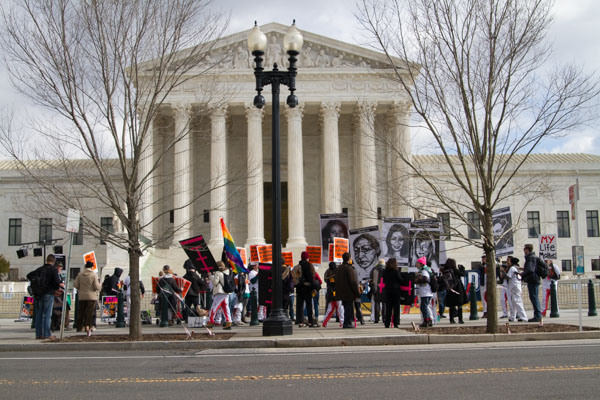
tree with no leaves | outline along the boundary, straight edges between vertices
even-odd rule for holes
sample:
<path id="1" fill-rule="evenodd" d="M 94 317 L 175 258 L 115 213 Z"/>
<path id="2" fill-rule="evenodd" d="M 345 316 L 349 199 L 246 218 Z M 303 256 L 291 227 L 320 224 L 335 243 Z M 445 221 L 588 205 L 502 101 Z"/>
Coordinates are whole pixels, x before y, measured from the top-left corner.
<path id="1" fill-rule="evenodd" d="M 450 212 L 453 218 L 481 234 L 481 240 L 473 240 L 457 230 L 452 232 L 467 242 L 482 248 L 487 257 L 487 296 L 488 306 L 487 333 L 497 332 L 495 258 L 495 244 L 492 222 L 492 210 L 509 197 L 534 192 L 535 186 L 523 187 L 516 193 L 513 179 L 541 141 L 573 129 L 591 120 L 591 111 L 599 90 L 597 79 L 575 66 L 556 67 L 548 65 L 553 54 L 545 36 L 552 19 L 552 2 L 545 0 L 360 0 L 357 18 L 368 33 L 374 47 L 385 53 L 393 71 L 392 77 L 407 94 L 421 131 L 431 139 L 436 153 L 440 153 L 448 173 L 438 180 L 423 170 L 402 147 L 384 134 L 377 135 L 379 139 L 389 141 L 394 151 L 392 158 L 399 159 L 410 175 L 419 177 L 431 206 Z M 470 211 L 479 217 L 480 227 L 466 217 L 465 211 Z M 403 197 L 410 205 L 424 206 L 412 196 Z"/>
<path id="2" fill-rule="evenodd" d="M 130 338 L 141 338 L 139 272 L 139 259 L 144 249 L 161 240 L 153 236 L 141 243 L 140 235 L 159 215 L 150 220 L 137 218 L 149 205 L 144 200 L 167 153 L 188 136 L 189 126 L 181 129 L 164 141 L 161 148 L 152 145 L 152 122 L 170 94 L 186 82 L 208 71 L 216 63 L 207 54 L 224 31 L 227 20 L 211 11 L 211 2 L 202 0 L 119 1 L 82 0 L 22 0 L 1 8 L 3 22 L 2 49 L 13 83 L 19 91 L 58 117 L 57 128 L 51 128 L 49 119 L 38 125 L 35 141 L 11 135 L 10 127 L 3 132 L 3 145 L 18 164 L 21 170 L 38 189 L 38 193 L 45 193 L 47 205 L 64 216 L 69 208 L 76 208 L 83 213 L 85 231 L 128 252 L 131 284 Z M 111 210 L 125 234 L 109 232 L 96 220 L 86 217 L 86 213 L 94 208 Z M 52 175 L 43 172 L 51 166 Z M 28 162 L 28 156 L 40 162 Z"/>

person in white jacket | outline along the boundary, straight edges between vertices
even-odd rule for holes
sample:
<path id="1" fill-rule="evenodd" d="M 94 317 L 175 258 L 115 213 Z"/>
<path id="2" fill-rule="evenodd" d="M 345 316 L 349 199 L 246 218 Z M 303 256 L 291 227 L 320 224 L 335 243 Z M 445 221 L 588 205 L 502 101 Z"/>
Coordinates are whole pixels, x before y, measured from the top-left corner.
<path id="1" fill-rule="evenodd" d="M 521 277 L 519 271 L 519 259 L 514 257 L 508 257 L 507 263 L 509 269 L 507 275 L 509 281 L 510 303 L 510 314 L 509 321 L 513 322 L 517 317 L 519 322 L 527 321 L 527 316 L 524 309 L 522 297 Z"/>
<path id="2" fill-rule="evenodd" d="M 231 272 L 222 261 L 217 261 L 218 270 L 212 273 L 211 280 L 213 287 L 213 301 L 209 316 L 209 322 L 207 323 L 207 327 L 212 328 L 215 323 L 215 317 L 218 311 L 221 310 L 225 317 L 225 323 L 222 329 L 231 330 L 232 320 L 229 305 L 229 294 L 224 291 L 224 283 L 225 275 L 229 275 Z"/>
<path id="3" fill-rule="evenodd" d="M 508 318 L 509 314 L 509 309 L 508 305 L 510 296 L 509 287 L 509 280 L 507 276 L 508 268 L 508 264 L 501 264 L 499 268 L 499 272 L 497 280 L 500 291 L 500 301 L 502 308 L 502 316 L 499 318 Z"/>

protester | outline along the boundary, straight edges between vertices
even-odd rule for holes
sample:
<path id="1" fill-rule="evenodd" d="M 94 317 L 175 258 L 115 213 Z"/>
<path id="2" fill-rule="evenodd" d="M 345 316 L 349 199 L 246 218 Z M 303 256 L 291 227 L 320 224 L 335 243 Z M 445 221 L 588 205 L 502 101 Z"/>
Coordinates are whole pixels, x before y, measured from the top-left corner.
<path id="1" fill-rule="evenodd" d="M 314 286 L 316 272 L 314 266 L 308 261 L 309 257 L 307 252 L 303 251 L 301 254 L 301 260 L 296 267 L 296 309 L 296 324 L 300 327 L 306 326 L 303 320 L 304 311 L 304 307 L 306 307 L 308 322 L 308 327 L 317 327 L 318 323 L 313 320 L 313 315 L 312 294 Z"/>
<path id="2" fill-rule="evenodd" d="M 106 283 L 106 287 L 103 286 L 103 291 L 106 296 L 116 296 L 120 289 L 120 278 L 123 272 L 123 269 L 117 267 L 114 271 L 113 275 L 109 277 Z"/>
<path id="3" fill-rule="evenodd" d="M 398 268 L 396 258 L 392 257 L 387 262 L 384 270 L 382 274 L 383 284 L 382 297 L 385 301 L 384 314 L 383 320 L 385 328 L 389 328 L 391 322 L 395 328 L 399 328 L 400 324 L 400 307 L 401 287 L 408 284 L 404 281 Z"/>
<path id="4" fill-rule="evenodd" d="M 371 321 L 378 323 L 381 316 L 385 316 L 385 307 L 386 303 L 383 294 L 383 287 L 380 287 L 383 277 L 383 273 L 386 267 L 386 261 L 381 257 L 375 267 L 371 270 L 369 280 L 371 299 Z"/>
<path id="5" fill-rule="evenodd" d="M 294 280 L 293 280 L 291 267 L 282 262 L 282 307 L 285 313 L 290 310 L 290 299 L 291 295 L 294 291 Z M 293 313 L 289 317 L 291 320 Z"/>
<path id="6" fill-rule="evenodd" d="M 51 339 L 55 338 L 50 332 L 52 314 L 54 299 L 54 292 L 62 286 L 58 272 L 54 265 L 56 260 L 53 254 L 49 254 L 46 259 L 46 263 L 42 266 L 31 272 L 26 277 L 31 283 L 35 304 L 34 321 L 36 332 L 36 339 Z"/>
<path id="7" fill-rule="evenodd" d="M 248 308 L 248 304 L 250 296 L 248 274 L 242 271 L 241 271 L 235 276 L 236 284 L 236 293 L 238 297 L 238 301 L 240 312 L 240 318 L 238 322 L 239 325 L 243 325 L 247 322 L 245 318 L 245 314 Z"/>
<path id="8" fill-rule="evenodd" d="M 421 257 L 416 262 L 416 266 L 419 271 L 417 274 L 416 280 L 419 290 L 419 302 L 423 320 L 419 327 L 429 327 L 433 325 L 432 316 L 430 305 L 431 299 L 433 295 L 430 284 L 430 279 L 432 279 L 432 273 L 430 268 L 426 266 L 427 261 L 425 257 Z"/>
<path id="9" fill-rule="evenodd" d="M 358 283 L 355 272 L 352 266 L 352 262 L 350 254 L 347 252 L 342 255 L 343 263 L 336 269 L 335 276 L 336 289 L 335 294 L 335 299 L 342 302 L 344 313 L 343 328 L 353 328 L 354 316 L 354 310 L 353 306 L 355 298 L 359 297 L 360 295 Z"/>
<path id="10" fill-rule="evenodd" d="M 67 300 L 64 289 L 62 287 L 54 292 L 54 296 L 53 309 L 51 321 L 51 331 L 59 331 L 61 326 L 62 320 L 63 302 L 67 301 L 67 304 L 65 306 L 65 330 L 68 331 L 72 329 L 69 327 L 70 313 L 70 307 Z M 61 283 L 64 288 L 65 279 L 62 276 L 63 266 L 61 262 L 56 262 L 55 264 L 59 277 Z"/>
<path id="11" fill-rule="evenodd" d="M 340 323 L 340 327 L 344 326 L 343 325 L 344 319 L 343 310 L 343 306 L 341 301 L 335 299 L 336 294 L 335 287 L 335 276 L 337 268 L 337 264 L 334 262 L 330 262 L 329 267 L 326 271 L 324 275 L 325 281 L 327 285 L 326 296 L 326 310 L 322 325 L 323 327 L 327 326 L 328 322 L 332 317 L 335 311 L 337 319 Z"/>
<path id="12" fill-rule="evenodd" d="M 560 278 L 560 268 L 551 260 L 544 260 L 548 266 L 549 273 L 547 278 L 543 279 L 542 285 L 544 296 L 544 309 L 541 316 L 545 317 L 550 301 L 551 291 L 551 287 L 554 282 L 555 286 Z M 558 292 L 558 286 L 557 289 L 557 294 Z"/>
<path id="13" fill-rule="evenodd" d="M 527 283 L 527 286 L 531 303 L 534 310 L 534 314 L 533 318 L 529 319 L 528 322 L 539 322 L 542 318 L 539 300 L 539 294 L 540 278 L 535 270 L 538 263 L 544 263 L 533 253 L 533 244 L 525 244 L 523 249 L 525 257 L 524 269 L 521 275 L 523 280 Z"/>
<path id="14" fill-rule="evenodd" d="M 507 257 L 507 266 L 508 268 L 507 277 L 509 281 L 510 303 L 510 310 L 509 321 L 513 322 L 517 317 L 519 322 L 527 321 L 527 316 L 524 309 L 522 298 L 521 276 L 519 272 L 519 259 L 514 257 Z"/>
<path id="15" fill-rule="evenodd" d="M 158 293 L 160 302 L 166 301 L 169 312 L 169 320 L 168 322 L 169 326 L 174 325 L 174 321 L 177 315 L 177 308 L 178 300 L 176 294 L 181 294 L 181 290 L 174 279 L 173 272 L 167 264 L 163 268 L 164 275 L 158 280 Z"/>
<path id="16" fill-rule="evenodd" d="M 129 321 L 131 313 L 130 311 L 131 309 L 131 277 L 129 273 L 128 275 L 123 282 L 124 287 L 126 292 L 127 310 L 127 312 L 126 316 Z M 145 288 L 141 279 L 139 279 L 140 291 L 140 299 L 144 297 L 145 293 Z"/>
<path id="17" fill-rule="evenodd" d="M 448 258 L 441 273 L 447 286 L 447 292 L 445 302 L 449 309 L 450 323 L 452 324 L 456 323 L 455 318 L 458 318 L 459 324 L 464 324 L 462 306 L 467 303 L 467 297 L 463 282 L 462 277 L 466 276 L 466 272 L 464 266 L 460 265 L 457 266 L 456 262 L 453 258 Z"/>
<path id="18" fill-rule="evenodd" d="M 500 301 L 502 309 L 502 314 L 500 318 L 508 318 L 509 314 L 508 306 L 507 305 L 509 301 L 509 280 L 507 276 L 507 272 L 508 266 L 504 264 L 500 264 L 498 270 L 497 283 L 500 289 L 499 294 L 500 292 Z"/>
<path id="19" fill-rule="evenodd" d="M 189 316 L 198 316 L 198 309 L 200 305 L 199 297 L 204 288 L 204 282 L 201 277 L 197 273 L 195 267 L 191 263 L 183 267 L 187 266 L 185 275 L 182 277 L 190 282 L 190 286 L 184 300 L 185 306 L 183 312 L 183 317 L 186 323 L 188 321 Z"/>
<path id="20" fill-rule="evenodd" d="M 91 335 L 94 324 L 94 318 L 98 296 L 101 286 L 97 276 L 93 271 L 94 265 L 91 261 L 86 262 L 84 270 L 78 274 L 74 282 L 74 286 L 78 291 L 79 296 L 78 305 L 78 309 L 76 325 L 78 333 L 84 329 L 88 337 Z"/>
<path id="21" fill-rule="evenodd" d="M 320 292 L 323 282 L 322 278 L 320 276 L 316 270 L 315 271 L 315 285 L 313 289 L 312 295 L 314 315 L 314 320 L 318 322 L 319 314 Z"/>
<path id="22" fill-rule="evenodd" d="M 232 320 L 229 305 L 229 296 L 224 290 L 224 283 L 225 275 L 229 275 L 231 273 L 224 263 L 221 261 L 217 261 L 218 270 L 212 273 L 211 281 L 213 286 L 213 301 L 209 316 L 209 321 L 206 325 L 210 328 L 215 326 L 215 317 L 218 310 L 222 311 L 225 317 L 225 324 L 223 325 L 223 329 L 230 330 L 232 325 Z"/>

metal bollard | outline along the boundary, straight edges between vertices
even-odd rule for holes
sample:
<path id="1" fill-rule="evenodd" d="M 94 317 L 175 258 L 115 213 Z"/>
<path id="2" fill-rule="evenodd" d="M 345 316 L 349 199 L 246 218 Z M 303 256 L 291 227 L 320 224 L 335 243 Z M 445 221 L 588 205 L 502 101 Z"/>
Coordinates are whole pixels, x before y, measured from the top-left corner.
<path id="1" fill-rule="evenodd" d="M 250 299 L 251 317 L 250 326 L 254 326 L 259 325 L 258 314 L 258 309 L 257 294 L 255 288 L 253 288 L 250 295 Z"/>
<path id="2" fill-rule="evenodd" d="M 124 313 L 124 294 L 122 290 L 118 292 L 117 297 L 118 301 L 117 306 L 117 317 L 115 325 L 116 328 L 122 328 L 126 326 L 125 322 Z"/>
<path id="3" fill-rule="evenodd" d="M 168 300 L 166 295 L 164 291 L 161 291 L 161 300 L 160 298 L 161 314 L 160 327 L 168 327 L 169 325 L 169 315 Z"/>
<path id="4" fill-rule="evenodd" d="M 588 282 L 588 316 L 597 316 L 596 308 L 595 295 L 593 281 L 590 279 Z"/>
<path id="5" fill-rule="evenodd" d="M 556 318 L 560 317 L 558 309 L 557 292 L 556 283 L 555 281 L 551 281 L 551 309 L 550 318 Z"/>
<path id="6" fill-rule="evenodd" d="M 479 319 L 477 306 L 477 298 L 475 286 L 475 278 L 474 276 L 471 283 L 470 294 L 470 313 L 469 320 L 477 320 Z"/>

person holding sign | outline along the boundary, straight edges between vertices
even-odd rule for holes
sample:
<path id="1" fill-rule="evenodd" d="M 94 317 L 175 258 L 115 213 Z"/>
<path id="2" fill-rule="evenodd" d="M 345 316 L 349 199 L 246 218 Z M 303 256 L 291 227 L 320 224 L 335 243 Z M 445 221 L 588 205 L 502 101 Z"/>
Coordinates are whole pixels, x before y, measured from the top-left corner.
<path id="1" fill-rule="evenodd" d="M 296 324 L 300 327 L 305 326 L 303 319 L 304 312 L 304 308 L 306 305 L 306 309 L 309 327 L 318 327 L 318 323 L 313 320 L 313 307 L 312 294 L 315 283 L 316 272 L 314 266 L 308 260 L 308 253 L 304 250 L 301 254 L 301 262 L 294 268 L 296 271 Z"/>
<path id="2" fill-rule="evenodd" d="M 84 270 L 78 274 L 74 282 L 74 286 L 78 291 L 79 298 L 78 305 L 78 309 L 76 325 L 78 333 L 84 328 L 88 337 L 91 336 L 92 328 L 94 325 L 94 318 L 96 307 L 96 302 L 98 298 L 101 287 L 98 277 L 93 271 L 94 266 L 92 262 L 87 261 Z"/>

